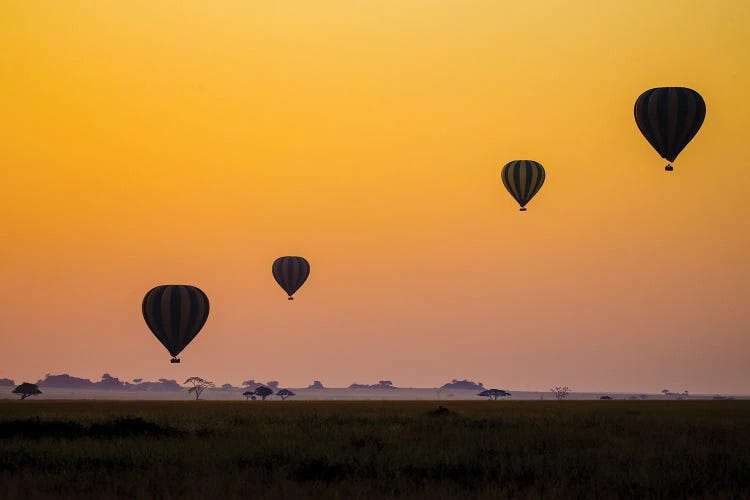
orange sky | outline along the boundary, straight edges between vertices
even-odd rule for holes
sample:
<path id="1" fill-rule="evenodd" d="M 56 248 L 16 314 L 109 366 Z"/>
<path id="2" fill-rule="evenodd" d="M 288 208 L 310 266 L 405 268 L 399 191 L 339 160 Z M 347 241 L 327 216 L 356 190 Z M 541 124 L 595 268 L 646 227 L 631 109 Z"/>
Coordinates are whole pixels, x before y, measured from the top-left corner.
<path id="1" fill-rule="evenodd" d="M 576 390 L 750 392 L 750 336 L 745 310 L 750 295 L 749 144 L 750 6 L 747 2 L 380 1 L 280 2 L 120 1 L 28 1 L 5 4 L 0 21 L 0 242 L 0 376 L 35 381 L 49 371 L 96 378 L 106 371 L 122 378 L 203 376 L 220 383 L 275 379 L 292 388 L 318 379 L 330 387 L 388 379 L 400 386 L 431 386 L 466 377 L 505 389 L 540 389 L 565 384 Z M 688 86 L 701 92 L 709 109 L 703 128 L 677 160 L 672 175 L 638 131 L 632 116 L 633 102 L 644 89 L 663 85 Z M 208 293 L 212 308 L 208 324 L 175 364 L 146 327 L 139 310 L 144 292 L 161 283 L 194 284 Z M 537 160 L 547 168 L 547 182 L 523 214 L 499 181 L 500 166 L 519 157 Z M 291 304 L 270 276 L 271 261 L 284 254 L 306 255 L 312 266 L 311 278 Z"/>

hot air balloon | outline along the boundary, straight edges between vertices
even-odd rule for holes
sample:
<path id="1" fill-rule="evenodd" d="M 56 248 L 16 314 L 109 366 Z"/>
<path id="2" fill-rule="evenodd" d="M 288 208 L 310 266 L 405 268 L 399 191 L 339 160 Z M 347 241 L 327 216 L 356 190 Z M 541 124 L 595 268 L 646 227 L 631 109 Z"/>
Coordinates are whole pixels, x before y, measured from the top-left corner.
<path id="1" fill-rule="evenodd" d="M 705 119 L 706 105 L 700 94 L 694 90 L 682 87 L 663 87 L 648 90 L 639 96 L 635 103 L 634 114 L 637 126 L 646 139 L 659 154 L 670 163 L 665 168 L 668 172 L 673 170 L 671 163 L 675 161 L 678 155 L 697 133 Z"/>
<path id="2" fill-rule="evenodd" d="M 503 183 L 507 190 L 520 205 L 520 211 L 526 211 L 525 207 L 543 185 L 545 178 L 545 171 L 541 164 L 535 161 L 529 160 L 515 160 L 506 164 L 503 168 L 501 174 Z"/>
<path id="3" fill-rule="evenodd" d="M 198 334 L 206 322 L 209 312 L 209 301 L 205 293 L 197 287 L 186 285 L 162 285 L 152 289 L 145 295 L 142 305 L 143 316 L 148 326 L 155 336 L 164 346 L 172 357 L 171 363 L 179 363 L 177 356 Z"/>
<path id="4" fill-rule="evenodd" d="M 293 294 L 304 284 L 308 277 L 310 272 L 310 266 L 307 260 L 302 257 L 294 256 L 285 256 L 279 258 L 274 261 L 272 268 L 273 275 L 278 284 L 284 289 L 288 296 L 288 300 L 293 300 Z"/>

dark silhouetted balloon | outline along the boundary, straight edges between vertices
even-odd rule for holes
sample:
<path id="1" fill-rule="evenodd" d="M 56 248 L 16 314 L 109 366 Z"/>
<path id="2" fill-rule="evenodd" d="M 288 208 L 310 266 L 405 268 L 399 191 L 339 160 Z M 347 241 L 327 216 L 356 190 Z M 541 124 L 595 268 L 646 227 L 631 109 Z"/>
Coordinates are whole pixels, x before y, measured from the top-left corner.
<path id="1" fill-rule="evenodd" d="M 310 272 L 310 266 L 306 259 L 296 256 L 286 256 L 278 258 L 274 262 L 272 268 L 273 275 L 278 284 L 284 289 L 288 296 L 288 300 L 293 300 L 294 293 L 304 284 L 308 277 Z"/>
<path id="2" fill-rule="evenodd" d="M 503 183 L 508 191 L 519 204 L 521 211 L 526 211 L 525 207 L 543 185 L 545 178 L 545 171 L 541 164 L 535 161 L 529 160 L 515 160 L 506 164 L 503 168 L 501 174 Z"/>
<path id="3" fill-rule="evenodd" d="M 663 87 L 648 90 L 639 96 L 634 107 L 634 115 L 637 126 L 646 139 L 660 155 L 670 163 L 664 169 L 669 171 L 673 170 L 672 164 L 680 153 L 698 132 L 705 118 L 706 110 L 705 102 L 699 93 L 692 89 L 681 87 Z"/>
<path id="4" fill-rule="evenodd" d="M 172 364 L 181 362 L 176 357 L 195 337 L 205 324 L 209 314 L 209 301 L 205 293 L 197 287 L 186 285 L 162 285 L 154 288 L 145 295 L 142 305 L 142 310 L 145 321 L 152 332 L 173 357 Z"/>

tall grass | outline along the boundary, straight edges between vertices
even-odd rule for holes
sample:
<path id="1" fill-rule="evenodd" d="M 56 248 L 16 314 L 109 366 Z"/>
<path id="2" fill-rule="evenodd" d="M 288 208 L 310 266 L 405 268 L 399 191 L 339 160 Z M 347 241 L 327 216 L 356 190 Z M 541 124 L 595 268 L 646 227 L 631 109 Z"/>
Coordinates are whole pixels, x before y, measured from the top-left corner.
<path id="1" fill-rule="evenodd" d="M 451 497 L 640 498 L 750 497 L 750 401 L 454 402 L 440 402 L 448 411 L 435 411 L 438 402 L 64 402 L 26 401 L 0 403 L 0 498 L 29 498 L 59 495 L 78 498 L 251 498 L 313 497 L 328 498 L 387 497 L 447 498 Z"/>

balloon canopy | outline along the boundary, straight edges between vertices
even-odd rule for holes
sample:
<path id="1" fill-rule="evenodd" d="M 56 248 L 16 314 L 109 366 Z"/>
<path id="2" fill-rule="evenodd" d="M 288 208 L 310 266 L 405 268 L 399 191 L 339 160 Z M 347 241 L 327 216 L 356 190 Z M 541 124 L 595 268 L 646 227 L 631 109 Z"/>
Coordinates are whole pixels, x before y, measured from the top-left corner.
<path id="1" fill-rule="evenodd" d="M 304 284 L 308 277 L 310 272 L 310 266 L 307 260 L 302 257 L 296 256 L 284 256 L 275 260 L 272 267 L 272 272 L 275 279 L 288 296 L 288 300 L 293 300 L 294 293 Z"/>
<path id="2" fill-rule="evenodd" d="M 545 180 L 546 175 L 544 169 L 540 163 L 530 160 L 515 160 L 508 163 L 502 168 L 501 175 L 502 180 L 505 187 L 514 199 L 519 203 L 521 211 L 526 211 L 525 207 L 541 188 Z"/>
<path id="3" fill-rule="evenodd" d="M 177 356 L 198 334 L 206 322 L 209 314 L 209 301 L 205 293 L 197 287 L 186 285 L 162 285 L 152 289 L 145 295 L 142 305 L 143 316 L 148 326 L 155 336 L 168 351 L 173 358 L 171 363 L 179 363 Z"/>
<path id="4" fill-rule="evenodd" d="M 648 90 L 639 96 L 634 107 L 634 115 L 637 126 L 646 139 L 659 154 L 670 163 L 664 168 L 669 171 L 673 170 L 671 163 L 675 161 L 680 153 L 698 132 L 705 118 L 706 106 L 702 96 L 693 89 L 681 87 L 663 87 Z"/>

